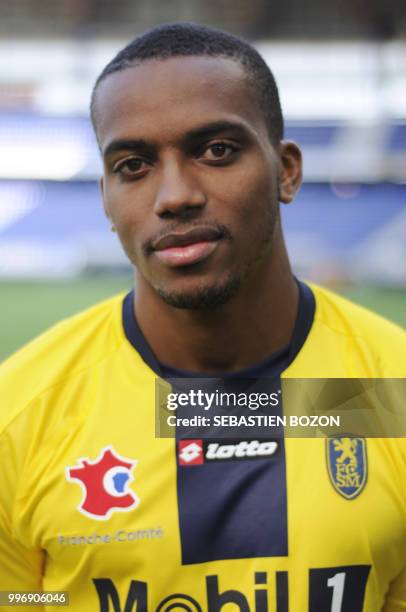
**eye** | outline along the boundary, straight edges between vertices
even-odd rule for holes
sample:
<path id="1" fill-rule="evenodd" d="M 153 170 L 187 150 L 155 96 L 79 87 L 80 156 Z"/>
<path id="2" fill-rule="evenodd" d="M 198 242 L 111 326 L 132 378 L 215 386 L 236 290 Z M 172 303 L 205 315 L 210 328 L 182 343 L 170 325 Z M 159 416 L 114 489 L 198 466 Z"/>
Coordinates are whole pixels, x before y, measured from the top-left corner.
<path id="1" fill-rule="evenodd" d="M 130 178 L 133 177 L 135 178 L 143 175 L 145 170 L 148 168 L 148 164 L 142 158 L 138 157 L 131 157 L 120 161 L 113 166 L 113 172 L 119 174 L 124 177 Z"/>
<path id="2" fill-rule="evenodd" d="M 202 158 L 211 161 L 223 161 L 227 160 L 232 157 L 233 154 L 237 152 L 237 147 L 226 142 L 220 141 L 209 144 L 202 153 Z"/>

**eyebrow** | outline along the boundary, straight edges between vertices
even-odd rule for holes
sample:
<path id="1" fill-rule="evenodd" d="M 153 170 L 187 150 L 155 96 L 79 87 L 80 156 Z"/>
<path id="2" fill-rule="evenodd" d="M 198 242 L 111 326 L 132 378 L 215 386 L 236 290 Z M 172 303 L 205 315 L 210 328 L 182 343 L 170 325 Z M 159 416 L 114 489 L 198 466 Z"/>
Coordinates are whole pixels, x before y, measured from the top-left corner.
<path id="1" fill-rule="evenodd" d="M 193 129 L 188 132 L 182 137 L 185 142 L 207 138 L 226 131 L 250 132 L 244 124 L 238 122 L 226 121 L 215 121 Z M 145 150 L 151 148 L 151 144 L 144 139 L 117 139 L 108 144 L 103 153 L 103 157 L 107 157 L 116 152 L 125 150 L 134 151 L 143 149 Z"/>
<path id="2" fill-rule="evenodd" d="M 117 139 L 108 144 L 106 148 L 103 152 L 103 157 L 107 157 L 116 152 L 126 150 L 137 150 L 150 148 L 148 144 L 145 140 L 141 139 Z"/>
<path id="3" fill-rule="evenodd" d="M 185 140 L 195 140 L 203 138 L 212 136 L 222 132 L 229 131 L 233 131 L 246 132 L 248 131 L 244 124 L 238 122 L 226 121 L 216 121 L 191 130 L 185 135 Z"/>

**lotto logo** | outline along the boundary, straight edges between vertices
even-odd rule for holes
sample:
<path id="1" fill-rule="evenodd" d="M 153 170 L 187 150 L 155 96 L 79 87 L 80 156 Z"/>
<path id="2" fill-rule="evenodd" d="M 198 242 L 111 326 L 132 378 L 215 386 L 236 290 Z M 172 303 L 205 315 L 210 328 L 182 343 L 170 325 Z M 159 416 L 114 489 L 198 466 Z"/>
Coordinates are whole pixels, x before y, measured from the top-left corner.
<path id="1" fill-rule="evenodd" d="M 203 464 L 203 445 L 202 440 L 196 439 L 198 440 L 180 440 L 178 447 L 178 453 L 179 465 L 196 465 Z"/>
<path id="2" fill-rule="evenodd" d="M 275 440 L 232 440 L 213 442 L 200 439 L 179 440 L 178 453 L 179 466 L 192 466 L 212 462 L 221 462 L 229 460 L 239 461 L 243 460 L 264 459 L 273 457 L 277 452 L 280 444 Z"/>

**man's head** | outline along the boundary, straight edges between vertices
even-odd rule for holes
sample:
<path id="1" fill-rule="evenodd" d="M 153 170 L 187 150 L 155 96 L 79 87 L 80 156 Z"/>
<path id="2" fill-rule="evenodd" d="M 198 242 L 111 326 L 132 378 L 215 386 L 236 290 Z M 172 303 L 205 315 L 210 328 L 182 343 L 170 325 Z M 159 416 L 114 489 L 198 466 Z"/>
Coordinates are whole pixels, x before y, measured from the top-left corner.
<path id="1" fill-rule="evenodd" d="M 280 256 L 282 242 L 278 201 L 290 202 L 300 183 L 300 153 L 294 144 L 280 142 L 283 126 L 276 86 L 263 60 L 247 44 L 217 30 L 187 25 L 176 25 L 157 28 L 129 45 L 105 69 L 97 82 L 92 102 L 93 117 L 104 162 L 103 195 L 106 213 L 117 231 L 127 255 L 138 271 L 138 294 L 158 296 L 172 306 L 193 309 L 219 306 L 238 294 L 246 279 L 261 283 L 269 271 L 269 262 Z M 255 84 L 258 73 L 262 75 L 257 90 Z M 272 99 L 275 106 L 266 105 Z"/>
<path id="2" fill-rule="evenodd" d="M 108 76 L 116 72 L 138 64 L 146 60 L 198 56 L 228 58 L 237 62 L 243 67 L 248 82 L 252 88 L 252 93 L 264 115 L 271 141 L 278 144 L 283 137 L 284 131 L 283 119 L 277 86 L 273 75 L 266 63 L 257 51 L 244 40 L 223 31 L 195 24 L 179 23 L 159 26 L 133 40 L 125 47 L 108 63 L 99 76 L 93 90 L 91 102 L 91 117 L 97 135 L 97 106 L 96 101 L 99 84 Z"/>

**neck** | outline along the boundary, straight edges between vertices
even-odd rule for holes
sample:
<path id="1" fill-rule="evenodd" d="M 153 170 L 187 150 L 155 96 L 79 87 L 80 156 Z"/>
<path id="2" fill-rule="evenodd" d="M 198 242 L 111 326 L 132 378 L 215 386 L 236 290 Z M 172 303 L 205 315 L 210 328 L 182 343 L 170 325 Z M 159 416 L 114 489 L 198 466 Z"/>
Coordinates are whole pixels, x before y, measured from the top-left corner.
<path id="1" fill-rule="evenodd" d="M 270 261 L 264 262 L 246 279 L 235 297 L 221 307 L 204 310 L 177 309 L 166 304 L 143 278 L 138 278 L 135 296 L 135 312 L 142 331 L 158 360 L 173 367 L 203 373 L 237 371 L 263 361 L 288 344 L 292 335 L 298 309 L 298 288 L 292 275 L 283 239 Z"/>

